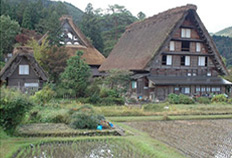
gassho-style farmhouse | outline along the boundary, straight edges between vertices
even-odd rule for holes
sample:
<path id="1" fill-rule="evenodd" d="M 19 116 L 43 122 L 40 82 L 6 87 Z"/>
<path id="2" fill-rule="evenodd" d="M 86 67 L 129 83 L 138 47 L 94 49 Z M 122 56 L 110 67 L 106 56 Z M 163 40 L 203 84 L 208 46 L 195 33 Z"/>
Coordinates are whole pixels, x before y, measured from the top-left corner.
<path id="1" fill-rule="evenodd" d="M 228 72 L 216 47 L 210 35 L 196 12 L 197 8 L 195 5 L 188 5 L 171 9 L 130 25 L 120 39 L 110 54 L 107 59 L 97 50 L 74 23 L 71 17 L 67 16 L 61 17 L 61 31 L 65 41 L 60 41 L 61 44 L 64 44 L 69 55 L 73 56 L 77 50 L 82 50 L 84 53 L 82 57 L 91 68 L 93 77 L 97 77 L 104 76 L 106 71 L 114 69 L 127 70 L 133 72 L 131 79 L 131 85 L 129 91 L 131 95 L 141 99 L 157 101 L 165 100 L 170 93 L 190 95 L 191 96 L 207 96 L 210 94 L 224 94 L 231 95 L 231 89 L 232 83 L 220 77 L 228 75 Z M 15 87 L 25 91 L 25 89 L 32 88 L 40 89 L 44 82 L 48 81 L 48 76 L 35 60 L 33 55 L 33 51 L 25 47 L 19 47 L 14 52 L 12 57 L 1 71 L 0 76 L 2 82 L 6 82 L 6 86 Z M 48 35 L 46 33 L 38 42 L 39 42 Z"/>
<path id="2" fill-rule="evenodd" d="M 100 71 L 104 71 L 114 69 L 128 70 L 133 72 L 131 88 L 131 92 L 135 94 L 138 97 L 151 100 L 163 100 L 171 93 L 191 95 L 208 95 L 212 93 L 218 94 L 222 93 L 231 94 L 231 83 L 226 80 L 218 76 L 223 75 L 228 75 L 228 72 L 211 37 L 196 12 L 197 7 L 194 5 L 188 5 L 168 10 L 143 21 L 135 23 L 129 26 L 104 63 L 100 66 Z"/>

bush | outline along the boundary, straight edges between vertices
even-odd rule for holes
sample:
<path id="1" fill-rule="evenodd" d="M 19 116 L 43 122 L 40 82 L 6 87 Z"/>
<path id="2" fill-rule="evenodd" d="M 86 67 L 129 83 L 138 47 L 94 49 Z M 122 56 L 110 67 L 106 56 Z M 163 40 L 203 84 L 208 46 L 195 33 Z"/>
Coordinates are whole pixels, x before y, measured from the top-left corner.
<path id="1" fill-rule="evenodd" d="M 230 98 L 229 100 L 228 98 L 228 103 L 231 104 L 232 104 L 232 98 Z"/>
<path id="2" fill-rule="evenodd" d="M 217 102 L 215 103 L 222 102 L 226 102 L 227 100 L 226 96 L 224 94 L 220 94 L 218 95 L 212 96 L 214 97 L 210 100 L 213 102 Z"/>
<path id="3" fill-rule="evenodd" d="M 198 103 L 205 104 L 210 104 L 211 102 L 211 100 L 209 98 L 205 97 L 200 97 L 196 98 L 196 100 Z"/>
<path id="4" fill-rule="evenodd" d="M 179 96 L 180 100 L 180 104 L 194 104 L 195 103 L 193 99 L 186 95 L 180 94 Z"/>
<path id="5" fill-rule="evenodd" d="M 73 113 L 71 121 L 70 126 L 75 129 L 96 129 L 98 125 L 99 125 L 101 120 L 105 118 L 104 117 L 100 115 L 95 114 L 95 113 L 80 112 L 76 112 L 74 113 Z"/>
<path id="6" fill-rule="evenodd" d="M 172 104 L 179 104 L 180 103 L 179 96 L 176 94 L 172 94 L 174 93 L 168 95 L 168 102 Z"/>
<path id="7" fill-rule="evenodd" d="M 9 89 L 2 88 L 1 90 L 0 109 L 0 114 L 1 112 L 0 119 L 0 124 L 3 128 L 3 129 L 8 131 L 13 133 L 16 127 L 23 119 L 26 112 L 30 110 L 29 109 L 33 107 L 35 105 L 27 98 L 29 97 L 25 95 L 20 92 Z"/>
<path id="8" fill-rule="evenodd" d="M 173 94 L 169 94 L 168 97 L 168 102 L 172 104 L 194 104 L 194 100 L 188 96 L 186 95 L 181 94 L 179 95 Z"/>
<path id="9" fill-rule="evenodd" d="M 43 89 L 37 92 L 36 92 L 34 96 L 32 96 L 32 99 L 36 101 L 34 102 L 36 102 L 43 105 L 48 102 L 53 98 L 55 97 L 55 93 L 49 86 L 45 86 L 44 88 L 43 86 Z"/>
<path id="10" fill-rule="evenodd" d="M 119 98 L 120 96 L 120 94 L 117 90 L 113 89 L 102 88 L 100 92 L 100 96 L 101 98 L 112 97 Z"/>

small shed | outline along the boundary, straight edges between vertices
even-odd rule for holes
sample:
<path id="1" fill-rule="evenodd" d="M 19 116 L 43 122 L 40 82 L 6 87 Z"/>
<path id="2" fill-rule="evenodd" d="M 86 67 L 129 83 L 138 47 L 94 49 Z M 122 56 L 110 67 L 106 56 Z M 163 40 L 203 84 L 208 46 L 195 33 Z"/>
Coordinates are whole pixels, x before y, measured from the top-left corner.
<path id="1" fill-rule="evenodd" d="M 18 89 L 25 93 L 26 92 L 33 92 L 38 90 L 42 88 L 43 84 L 48 80 L 48 76 L 46 73 L 38 63 L 35 59 L 34 57 L 32 48 L 21 46 L 23 47 L 18 47 L 14 50 L 13 55 L 13 56 L 6 64 L 1 71 L 0 74 L 1 83 L 5 83 L 7 87 L 14 88 Z"/>

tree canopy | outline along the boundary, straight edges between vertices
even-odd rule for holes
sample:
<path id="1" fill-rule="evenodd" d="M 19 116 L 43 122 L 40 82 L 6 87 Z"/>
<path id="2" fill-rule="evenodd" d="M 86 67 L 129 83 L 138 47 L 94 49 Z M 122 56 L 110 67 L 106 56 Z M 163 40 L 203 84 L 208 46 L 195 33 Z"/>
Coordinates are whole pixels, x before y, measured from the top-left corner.
<path id="1" fill-rule="evenodd" d="M 61 75 L 61 81 L 62 87 L 69 91 L 71 96 L 76 97 L 83 97 L 85 94 L 85 92 L 89 82 L 88 83 L 91 74 L 90 73 L 90 69 L 89 67 L 81 57 L 83 54 L 83 52 L 79 51 L 75 54 L 77 55 L 72 57 L 67 60 L 67 66 L 64 71 Z"/>

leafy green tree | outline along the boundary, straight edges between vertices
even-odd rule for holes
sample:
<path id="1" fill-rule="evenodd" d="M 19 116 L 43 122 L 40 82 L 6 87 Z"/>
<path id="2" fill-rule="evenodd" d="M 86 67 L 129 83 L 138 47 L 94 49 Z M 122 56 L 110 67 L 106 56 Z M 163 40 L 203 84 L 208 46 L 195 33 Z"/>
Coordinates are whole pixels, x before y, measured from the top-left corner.
<path id="1" fill-rule="evenodd" d="M 71 90 L 70 93 L 71 93 L 70 95 L 74 97 L 83 97 L 85 94 L 86 89 L 89 83 L 90 73 L 90 69 L 89 67 L 81 57 L 83 54 L 83 52 L 79 51 L 78 51 L 76 56 L 71 57 L 67 62 L 67 67 L 66 67 L 64 72 L 61 74 L 61 78 L 62 86 L 66 89 Z"/>
<path id="2" fill-rule="evenodd" d="M 48 72 L 49 76 L 49 80 L 55 83 L 58 83 L 59 81 L 59 77 L 61 73 L 63 73 L 66 67 L 69 56 L 67 53 L 66 49 L 63 47 L 52 46 L 51 48 L 50 48 L 46 51 L 42 52 L 42 55 L 40 59 L 41 66 Z"/>
<path id="3" fill-rule="evenodd" d="M 138 19 L 141 20 L 145 19 L 146 17 L 146 16 L 143 12 L 139 12 L 137 15 Z"/>
<path id="4" fill-rule="evenodd" d="M 83 16 L 82 21 L 80 25 L 80 27 L 82 31 L 86 36 L 90 38 L 92 42 L 96 49 L 97 49 L 101 52 L 102 52 L 104 47 L 103 40 L 101 35 L 100 24 L 98 18 L 94 13 L 94 11 L 91 3 L 89 3 L 86 8 L 85 10 L 85 14 Z"/>
<path id="5" fill-rule="evenodd" d="M 22 27 L 29 29 L 32 29 L 32 22 L 30 9 L 27 7 L 24 12 L 23 17 L 22 23 Z"/>
<path id="6" fill-rule="evenodd" d="M 108 71 L 108 75 L 104 78 L 103 82 L 108 88 L 116 90 L 120 95 L 122 95 L 127 91 L 131 78 L 130 79 L 131 73 L 131 72 L 123 70 L 113 69 L 115 70 L 112 70 Z"/>
<path id="7" fill-rule="evenodd" d="M 1 55 L 5 54 L 10 53 L 12 52 L 13 46 L 15 42 L 15 37 L 20 31 L 20 27 L 17 21 L 13 20 L 8 16 L 2 15 L 0 18 L 0 34 L 1 38 L 0 43 L 0 53 Z"/>
<path id="8" fill-rule="evenodd" d="M 46 54 L 47 50 L 48 52 L 49 46 L 47 38 L 46 38 L 42 40 L 40 44 L 39 44 L 37 40 L 33 39 L 28 42 L 27 45 L 27 46 L 32 47 L 34 52 L 34 56 L 37 62 L 43 67 L 44 67 L 44 61 L 43 61 L 46 56 L 47 58 Z"/>

